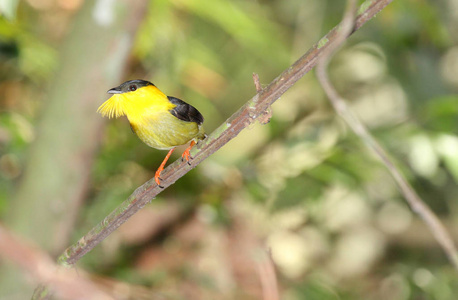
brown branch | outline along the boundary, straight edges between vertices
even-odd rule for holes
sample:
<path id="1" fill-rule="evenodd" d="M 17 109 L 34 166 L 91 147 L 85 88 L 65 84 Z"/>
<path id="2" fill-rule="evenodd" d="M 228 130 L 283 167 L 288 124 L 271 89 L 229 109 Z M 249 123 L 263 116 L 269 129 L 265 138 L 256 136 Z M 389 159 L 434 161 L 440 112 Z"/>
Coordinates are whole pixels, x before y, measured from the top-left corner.
<path id="1" fill-rule="evenodd" d="M 458 253 L 452 238 L 439 219 L 417 194 L 403 175 L 395 165 L 387 153 L 371 134 L 364 125 L 353 112 L 349 109 L 344 100 L 336 91 L 330 81 L 326 71 L 328 65 L 330 60 L 334 54 L 342 45 L 351 33 L 355 23 L 357 28 L 358 21 L 354 22 L 354 0 L 348 0 L 348 7 L 341 25 L 341 29 L 338 35 L 325 51 L 317 64 L 316 71 L 317 77 L 337 113 L 344 119 L 359 138 L 364 141 L 368 148 L 374 152 L 388 170 L 398 185 L 401 191 L 412 210 L 418 214 L 428 227 L 430 231 L 444 251 L 448 257 L 453 266 L 458 270 Z M 387 4 L 392 1 L 388 0 Z"/>
<path id="2" fill-rule="evenodd" d="M 176 161 L 163 171 L 161 175 L 163 188 L 167 188 L 232 139 L 236 137 L 242 130 L 255 121 L 284 93 L 315 66 L 318 58 L 333 40 L 337 38 L 337 28 L 334 28 L 297 61 L 251 99 L 226 121 L 191 151 L 193 159 L 190 165 L 180 160 Z M 143 207 L 164 190 L 157 186 L 153 178 L 140 187 L 114 211 L 75 244 L 67 249 L 59 258 L 59 262 L 65 265 L 74 264 L 83 256 L 115 230 L 130 217 Z M 373 17 L 391 1 L 388 0 L 365 1 L 361 9 L 361 13 L 357 16 L 355 30 L 359 28 Z"/>
<path id="3" fill-rule="evenodd" d="M 59 268 L 46 253 L 38 249 L 25 244 L 7 230 L 2 226 L 0 226 L 0 253 L 3 258 L 14 263 L 33 278 L 36 282 L 46 282 L 50 287 L 60 297 L 64 299 L 82 299 L 109 300 L 113 298 L 101 290 L 89 280 L 80 274 L 78 274 L 73 270 Z"/>

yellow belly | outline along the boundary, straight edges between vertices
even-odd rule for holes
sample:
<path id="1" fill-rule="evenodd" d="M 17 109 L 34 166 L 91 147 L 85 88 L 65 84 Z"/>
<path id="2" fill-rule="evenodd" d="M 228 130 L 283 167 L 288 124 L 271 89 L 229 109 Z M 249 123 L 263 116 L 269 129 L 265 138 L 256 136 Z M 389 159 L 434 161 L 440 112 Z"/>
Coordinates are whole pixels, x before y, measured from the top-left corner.
<path id="1" fill-rule="evenodd" d="M 167 111 L 159 115 L 149 116 L 140 120 L 131 120 L 129 119 L 132 129 L 141 140 L 150 147 L 164 150 L 173 148 L 177 146 L 186 144 L 194 139 L 204 139 L 204 133 L 203 128 L 194 122 L 188 122 L 180 120 Z"/>

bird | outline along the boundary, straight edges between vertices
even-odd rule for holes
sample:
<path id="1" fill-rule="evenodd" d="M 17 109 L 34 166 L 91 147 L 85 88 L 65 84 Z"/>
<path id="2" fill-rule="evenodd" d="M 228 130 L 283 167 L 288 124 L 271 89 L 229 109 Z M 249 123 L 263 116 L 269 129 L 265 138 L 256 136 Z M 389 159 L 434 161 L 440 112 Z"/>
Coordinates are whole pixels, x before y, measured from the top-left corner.
<path id="1" fill-rule="evenodd" d="M 204 117 L 196 108 L 180 99 L 166 95 L 152 83 L 145 80 L 138 79 L 127 81 L 116 87 L 110 89 L 106 92 L 113 95 L 99 107 L 97 111 L 104 117 L 113 118 L 117 118 L 125 115 L 129 121 L 131 129 L 138 137 L 143 142 L 150 147 L 161 150 L 170 150 L 156 172 L 154 178 L 157 185 L 161 187 L 161 180 L 160 176 L 165 166 L 167 161 L 177 146 L 184 145 L 190 143 L 189 147 L 182 153 L 182 159 L 188 162 L 191 158 L 190 151 L 195 144 L 207 136 L 202 125 L 204 121 Z"/>

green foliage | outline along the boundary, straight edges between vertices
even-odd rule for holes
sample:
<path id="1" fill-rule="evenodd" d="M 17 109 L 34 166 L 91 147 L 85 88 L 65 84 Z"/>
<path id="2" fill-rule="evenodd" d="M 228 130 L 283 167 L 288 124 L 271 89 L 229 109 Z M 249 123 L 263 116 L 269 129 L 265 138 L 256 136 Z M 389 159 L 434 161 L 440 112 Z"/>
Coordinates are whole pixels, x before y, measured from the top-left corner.
<path id="1" fill-rule="evenodd" d="M 56 58 L 57 54 L 46 42 L 33 35 L 30 31 L 24 28 L 31 25 L 24 24 L 19 20 L 9 21 L 0 17 L 0 66 L 4 66 L 0 72 L 0 79 L 6 79 L 17 78 L 25 75 L 32 80 L 43 80 L 48 78 L 56 68 L 57 64 Z"/>
<path id="2" fill-rule="evenodd" d="M 354 297 L 350 297 L 343 294 L 339 294 L 334 287 L 323 283 L 322 280 L 311 280 L 305 285 L 299 285 L 295 287 L 295 292 L 296 296 L 295 299 L 301 300 L 310 299 L 336 300 L 351 299 L 355 299 Z"/>
<path id="3" fill-rule="evenodd" d="M 456 117 L 458 113 L 458 95 L 446 95 L 444 96 L 439 96 L 435 98 L 431 99 L 423 106 L 418 108 L 417 118 L 420 124 L 426 129 L 433 131 L 453 134 L 458 132 L 458 121 Z"/>

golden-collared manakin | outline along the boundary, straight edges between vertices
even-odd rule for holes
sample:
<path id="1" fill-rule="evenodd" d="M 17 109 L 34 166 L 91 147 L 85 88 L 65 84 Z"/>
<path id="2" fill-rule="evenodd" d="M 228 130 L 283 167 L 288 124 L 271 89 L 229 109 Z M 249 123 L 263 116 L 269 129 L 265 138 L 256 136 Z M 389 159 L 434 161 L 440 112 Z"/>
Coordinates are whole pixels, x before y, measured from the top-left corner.
<path id="1" fill-rule="evenodd" d="M 143 80 L 131 80 L 125 82 L 118 86 L 109 90 L 108 93 L 113 95 L 98 108 L 99 113 L 110 118 L 126 115 L 130 124 L 132 130 L 144 143 L 153 148 L 169 151 L 164 160 L 158 169 L 155 174 L 155 181 L 160 187 L 160 175 L 168 159 L 176 147 L 191 142 L 189 147 L 182 153 L 182 158 L 189 162 L 190 156 L 190 150 L 198 141 L 206 137 L 202 124 L 204 120 L 203 116 L 196 108 L 185 102 L 175 97 L 167 96 L 162 92 L 151 82 Z"/>

